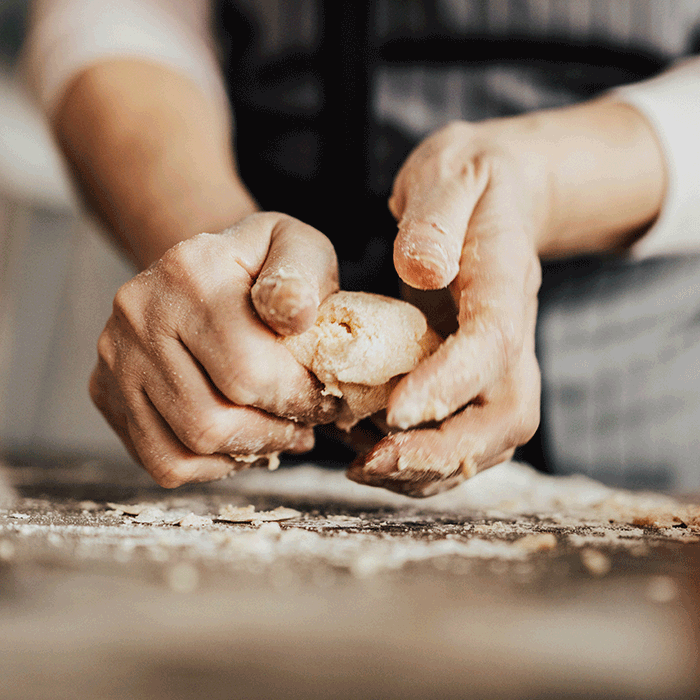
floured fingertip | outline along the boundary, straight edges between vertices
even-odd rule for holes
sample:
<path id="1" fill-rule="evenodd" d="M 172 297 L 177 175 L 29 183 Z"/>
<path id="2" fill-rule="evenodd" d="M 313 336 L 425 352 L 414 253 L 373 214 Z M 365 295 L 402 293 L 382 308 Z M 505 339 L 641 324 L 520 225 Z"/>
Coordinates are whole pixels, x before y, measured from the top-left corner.
<path id="1" fill-rule="evenodd" d="M 398 455 L 395 444 L 391 441 L 385 439 L 366 454 L 358 456 L 350 466 L 348 473 L 348 478 L 359 483 L 363 483 L 372 484 L 374 479 L 379 476 L 385 476 L 395 470 L 397 465 Z"/>
<path id="2" fill-rule="evenodd" d="M 451 414 L 452 406 L 438 394 L 431 390 L 431 386 L 409 374 L 401 380 L 390 396 L 386 411 L 386 421 L 391 428 L 404 431 L 426 423 L 439 422 Z M 421 373 L 420 367 L 417 372 Z"/>
<path id="3" fill-rule="evenodd" d="M 311 286 L 299 273 L 279 267 L 274 273 L 258 278 L 251 291 L 251 296 L 256 310 L 265 323 L 278 333 L 284 335 L 292 335 L 302 333 L 313 325 L 316 319 L 319 302 L 318 291 Z"/>
<path id="4" fill-rule="evenodd" d="M 458 251 L 450 251 L 446 242 L 436 240 L 431 234 L 425 235 L 413 230 L 406 230 L 403 226 L 394 244 L 394 265 L 400 277 L 409 285 L 421 290 L 440 289 L 446 287 L 456 276 L 459 270 L 459 256 Z"/>

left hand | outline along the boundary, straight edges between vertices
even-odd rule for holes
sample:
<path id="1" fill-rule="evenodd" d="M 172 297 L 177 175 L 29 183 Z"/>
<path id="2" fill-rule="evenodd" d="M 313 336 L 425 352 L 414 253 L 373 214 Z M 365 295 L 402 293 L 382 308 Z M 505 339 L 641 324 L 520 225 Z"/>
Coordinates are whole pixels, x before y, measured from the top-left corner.
<path id="1" fill-rule="evenodd" d="M 388 425 L 401 430 L 382 439 L 372 450 L 353 465 L 348 474 L 352 480 L 415 496 L 428 496 L 451 487 L 482 470 L 511 458 L 516 446 L 526 443 L 539 424 L 540 376 L 534 348 L 537 298 L 541 277 L 536 240 L 545 207 L 544 190 L 538 191 L 521 161 L 508 156 L 481 126 L 460 122 L 449 125 L 423 142 L 409 157 L 396 178 L 389 206 L 400 227 L 394 246 L 394 263 L 401 278 L 411 287 L 426 290 L 449 288 L 457 308 L 458 328 L 433 355 L 400 381 L 391 395 L 387 411 Z"/>

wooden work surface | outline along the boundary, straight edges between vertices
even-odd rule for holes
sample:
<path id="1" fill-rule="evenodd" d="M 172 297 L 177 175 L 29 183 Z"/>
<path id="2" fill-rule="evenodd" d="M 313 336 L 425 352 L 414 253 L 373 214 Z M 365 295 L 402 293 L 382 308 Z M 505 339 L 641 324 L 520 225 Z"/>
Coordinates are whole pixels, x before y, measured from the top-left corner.
<path id="1" fill-rule="evenodd" d="M 586 480 L 554 480 L 517 465 L 504 465 L 451 493 L 424 501 L 413 501 L 345 481 L 342 472 L 305 467 L 243 473 L 218 484 L 164 491 L 131 466 L 51 460 L 42 466 L 30 463 L 8 469 L 19 498 L 0 510 L 0 699 L 280 698 L 696 698 L 699 527 L 683 514 L 673 521 L 673 503 L 613 492 Z M 218 520 L 221 507 L 253 506 L 260 512 L 282 506 L 300 511 L 297 517 L 277 523 L 234 523 Z M 189 513 L 205 517 L 199 529 L 178 525 Z M 640 526 L 645 509 L 657 515 Z"/>

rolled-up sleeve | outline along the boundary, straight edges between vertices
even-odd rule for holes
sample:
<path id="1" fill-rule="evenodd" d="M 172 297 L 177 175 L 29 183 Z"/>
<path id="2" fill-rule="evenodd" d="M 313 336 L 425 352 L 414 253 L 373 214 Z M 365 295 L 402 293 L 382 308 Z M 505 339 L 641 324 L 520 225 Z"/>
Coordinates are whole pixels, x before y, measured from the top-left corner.
<path id="1" fill-rule="evenodd" d="M 620 88 L 611 93 L 611 97 L 631 105 L 644 114 L 655 131 L 664 153 L 667 170 L 667 187 L 660 215 L 648 232 L 633 245 L 631 253 L 634 257 L 645 258 L 661 255 L 691 253 L 700 253 L 700 57 L 684 60 L 665 72 L 651 79 Z"/>
<path id="2" fill-rule="evenodd" d="M 210 0 L 37 0 L 33 5 L 30 27 L 24 51 L 23 63 L 28 84 L 45 113 L 51 117 L 71 79 L 90 65 L 117 57 L 141 58 L 165 65 L 187 76 L 224 109 L 227 102 L 211 34 L 210 21 Z"/>

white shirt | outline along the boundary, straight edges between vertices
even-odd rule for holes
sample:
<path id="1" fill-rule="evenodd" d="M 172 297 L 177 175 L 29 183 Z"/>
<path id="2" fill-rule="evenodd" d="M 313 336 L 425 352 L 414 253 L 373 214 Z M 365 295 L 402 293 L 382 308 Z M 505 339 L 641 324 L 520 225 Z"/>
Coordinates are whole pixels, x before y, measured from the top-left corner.
<path id="1" fill-rule="evenodd" d="M 25 55 L 28 79 L 43 110 L 50 117 L 71 78 L 90 65 L 107 58 L 122 56 L 137 57 L 161 63 L 188 76 L 225 111 L 228 105 L 210 29 L 211 9 L 209 0 L 36 0 Z M 700 151 L 700 58 L 690 58 L 653 79 L 613 90 L 613 98 L 632 105 L 645 115 L 655 131 L 663 149 L 668 173 L 668 183 L 661 213 L 656 223 L 634 247 L 631 254 L 639 257 L 700 252 L 700 179 L 697 175 Z M 595 19 L 596 8 L 604 7 L 610 31 L 663 50 L 670 56 L 682 54 L 690 34 L 700 20 L 700 5 L 689 0 L 646 0 L 636 3 L 624 0 L 572 0 L 569 4 L 547 0 L 538 0 L 533 6 L 539 13 L 531 15 L 535 24 L 565 23 L 573 35 Z M 489 7 L 489 22 L 496 27 L 509 21 L 506 2 L 495 0 Z M 445 5 L 458 22 L 459 11 L 470 3 L 447 0 Z M 648 12 L 648 20 L 636 27 L 632 21 L 643 4 Z M 426 114 L 424 118 L 428 125 L 432 117 Z"/>

